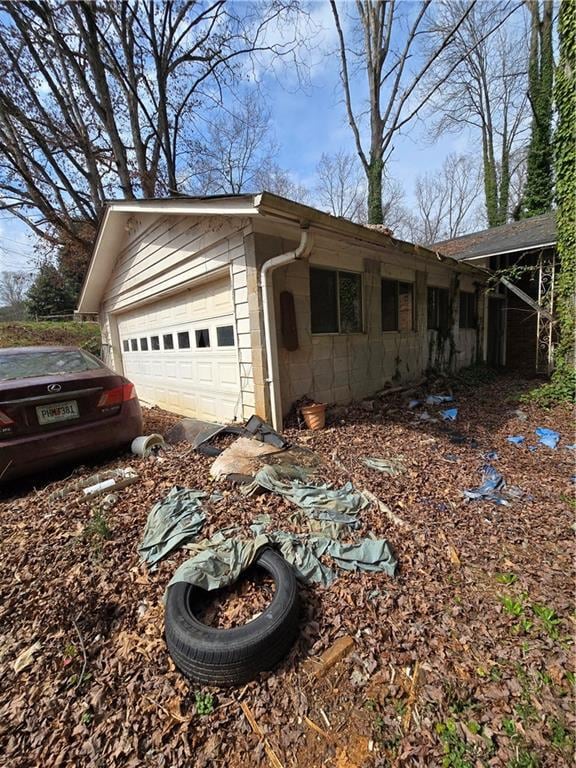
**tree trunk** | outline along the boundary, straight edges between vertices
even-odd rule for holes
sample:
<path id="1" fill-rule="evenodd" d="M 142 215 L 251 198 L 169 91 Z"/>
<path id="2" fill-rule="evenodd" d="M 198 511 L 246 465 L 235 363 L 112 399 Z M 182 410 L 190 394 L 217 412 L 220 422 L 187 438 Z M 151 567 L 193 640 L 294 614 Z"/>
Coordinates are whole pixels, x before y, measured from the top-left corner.
<path id="1" fill-rule="evenodd" d="M 529 96 L 533 114 L 530 144 L 528 152 L 526 189 L 523 210 L 524 219 L 551 210 L 553 195 L 553 150 L 551 138 L 552 113 L 553 61 L 552 23 L 553 7 L 551 0 L 545 0 L 543 6 L 543 15 L 541 20 L 538 0 L 530 0 L 529 5 L 531 13 L 531 39 L 529 69 Z"/>
<path id="2" fill-rule="evenodd" d="M 382 197 L 383 167 L 382 157 L 374 157 L 371 155 L 367 176 L 368 184 L 368 224 L 383 224 Z"/>

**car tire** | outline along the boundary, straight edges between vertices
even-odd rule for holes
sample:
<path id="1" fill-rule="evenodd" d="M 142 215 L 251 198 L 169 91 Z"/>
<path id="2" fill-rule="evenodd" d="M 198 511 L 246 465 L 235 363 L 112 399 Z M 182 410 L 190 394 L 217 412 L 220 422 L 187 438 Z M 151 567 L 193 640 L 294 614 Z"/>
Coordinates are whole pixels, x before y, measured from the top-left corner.
<path id="1" fill-rule="evenodd" d="M 261 550 L 254 563 L 271 575 L 275 583 L 275 594 L 269 606 L 255 619 L 242 626 L 226 629 L 219 629 L 205 625 L 194 615 L 193 607 L 200 588 L 180 581 L 169 588 L 166 603 L 165 626 L 165 638 L 169 652 L 178 669 L 189 679 L 203 683 L 222 686 L 243 684 L 255 678 L 261 672 L 270 670 L 285 657 L 293 643 L 298 630 L 299 606 L 296 577 L 293 569 L 279 553 L 268 547 Z"/>

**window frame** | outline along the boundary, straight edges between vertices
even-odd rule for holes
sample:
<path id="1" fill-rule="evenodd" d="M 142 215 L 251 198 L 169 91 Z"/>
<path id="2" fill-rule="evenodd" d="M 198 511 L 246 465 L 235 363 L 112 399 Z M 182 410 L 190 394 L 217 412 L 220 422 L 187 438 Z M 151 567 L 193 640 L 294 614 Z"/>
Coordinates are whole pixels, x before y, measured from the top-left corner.
<path id="1" fill-rule="evenodd" d="M 380 320 L 382 333 L 414 333 L 416 329 L 415 283 L 412 281 L 399 279 L 381 276 L 380 291 Z M 384 329 L 383 324 L 383 286 L 384 282 L 395 283 L 395 298 L 396 320 L 396 327 L 393 329 Z M 400 285 L 409 286 L 412 298 L 411 327 L 408 329 L 400 329 Z"/>
<path id="2" fill-rule="evenodd" d="M 310 290 L 310 331 L 312 335 L 317 336 L 342 335 L 345 336 L 365 334 L 365 329 L 364 308 L 365 304 L 364 297 L 364 272 L 344 269 L 339 269 L 321 265 L 311 264 L 309 268 L 309 289 L 310 287 L 310 274 L 313 270 L 318 271 L 331 272 L 336 275 L 336 310 L 337 330 L 327 331 L 314 331 L 312 327 L 312 295 Z M 342 330 L 340 306 L 340 280 L 339 275 L 341 274 L 354 275 L 359 277 L 360 285 L 360 330 L 346 331 Z"/>
<path id="3" fill-rule="evenodd" d="M 167 351 L 171 352 L 175 350 L 176 348 L 174 342 L 174 334 L 175 333 L 172 332 L 168 333 L 163 333 L 162 336 L 162 351 Z M 167 337 L 170 337 L 172 341 L 172 346 L 170 347 L 166 347 L 165 341 Z"/>
<path id="4" fill-rule="evenodd" d="M 186 350 L 191 349 L 192 345 L 192 341 L 189 330 L 184 330 L 180 331 L 177 331 L 176 334 L 177 350 Z M 188 342 L 185 346 L 181 344 L 181 337 L 186 336 Z"/>
<path id="5" fill-rule="evenodd" d="M 228 348 L 234 348 L 236 345 L 236 341 L 234 325 L 231 323 L 224 325 L 216 326 L 216 347 L 225 349 Z M 232 333 L 232 344 L 220 344 L 219 330 L 231 329 Z"/>

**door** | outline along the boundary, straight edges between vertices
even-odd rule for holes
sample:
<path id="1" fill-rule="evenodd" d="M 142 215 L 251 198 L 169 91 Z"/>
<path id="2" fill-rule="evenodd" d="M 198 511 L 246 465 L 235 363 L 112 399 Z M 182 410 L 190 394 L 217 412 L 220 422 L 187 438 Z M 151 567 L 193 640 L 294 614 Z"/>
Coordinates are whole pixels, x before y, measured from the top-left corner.
<path id="1" fill-rule="evenodd" d="M 118 327 L 125 375 L 135 384 L 139 398 L 143 401 L 182 415 L 222 422 L 232 421 L 241 414 L 239 374 L 231 288 L 229 280 L 224 279 L 190 289 L 118 316 Z"/>

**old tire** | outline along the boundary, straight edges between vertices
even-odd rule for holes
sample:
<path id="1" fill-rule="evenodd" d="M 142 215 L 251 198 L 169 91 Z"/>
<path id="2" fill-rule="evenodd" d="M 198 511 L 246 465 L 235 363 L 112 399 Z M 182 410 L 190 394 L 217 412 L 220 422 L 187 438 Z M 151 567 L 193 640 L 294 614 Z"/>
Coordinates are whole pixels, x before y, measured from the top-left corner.
<path id="1" fill-rule="evenodd" d="M 193 613 L 194 603 L 199 591 L 197 587 L 186 583 L 176 583 L 168 590 L 165 619 L 165 638 L 169 652 L 179 670 L 190 679 L 204 683 L 225 686 L 245 683 L 255 678 L 260 672 L 272 669 L 288 652 L 295 638 L 298 629 L 299 607 L 296 577 L 292 568 L 279 553 L 269 548 L 263 548 L 253 564 L 268 572 L 275 581 L 275 592 L 271 603 L 261 615 L 245 625 L 228 629 L 220 629 L 208 626 L 199 621 Z"/>

